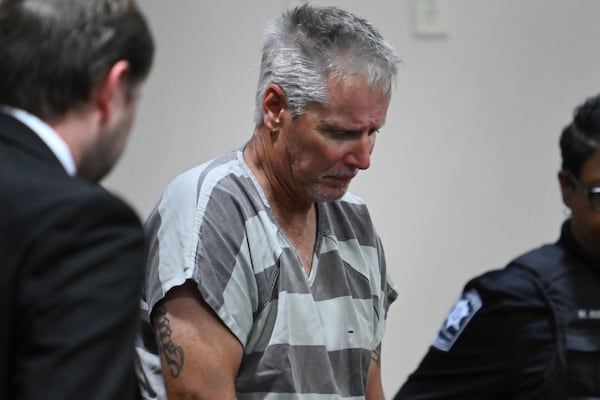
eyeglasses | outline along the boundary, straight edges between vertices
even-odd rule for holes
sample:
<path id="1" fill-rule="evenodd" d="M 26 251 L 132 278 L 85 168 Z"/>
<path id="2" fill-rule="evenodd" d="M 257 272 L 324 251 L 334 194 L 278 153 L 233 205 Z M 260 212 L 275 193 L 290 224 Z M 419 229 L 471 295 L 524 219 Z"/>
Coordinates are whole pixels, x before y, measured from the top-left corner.
<path id="1" fill-rule="evenodd" d="M 589 188 L 581 182 L 571 173 L 570 174 L 571 178 L 574 183 L 585 193 L 586 193 L 590 201 L 592 207 L 595 211 L 600 212 L 600 186 L 593 187 Z"/>

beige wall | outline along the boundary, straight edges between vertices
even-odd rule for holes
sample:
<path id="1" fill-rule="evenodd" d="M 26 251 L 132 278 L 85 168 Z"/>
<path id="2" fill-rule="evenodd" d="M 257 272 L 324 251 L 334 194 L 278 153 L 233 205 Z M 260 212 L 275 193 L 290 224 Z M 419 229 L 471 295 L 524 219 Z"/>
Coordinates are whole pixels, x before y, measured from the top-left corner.
<path id="1" fill-rule="evenodd" d="M 598 50 L 600 2 L 596 0 L 438 0 L 448 19 L 446 39 L 424 39 L 413 36 L 410 0 L 339 0 L 316 3 L 341 5 L 372 21 L 396 47 L 404 60 L 385 127 L 379 136 L 371 169 L 359 175 L 351 190 L 366 199 L 385 244 L 389 267 L 400 294 L 389 315 L 383 354 L 384 388 L 390 398 L 421 358 L 466 280 L 485 270 L 502 266 L 508 259 L 537 244 L 556 239 L 565 212 L 559 197 L 556 173 L 559 167 L 558 135 L 571 116 L 573 107 L 586 97 L 600 91 L 600 54 Z M 155 68 L 143 94 L 139 116 L 125 155 L 105 184 L 132 202 L 142 216 L 146 216 L 169 180 L 185 169 L 240 145 L 250 137 L 262 31 L 266 21 L 274 17 L 295 0 L 252 0 L 209 1 L 193 0 L 140 0 L 156 34 L 158 49 Z"/>

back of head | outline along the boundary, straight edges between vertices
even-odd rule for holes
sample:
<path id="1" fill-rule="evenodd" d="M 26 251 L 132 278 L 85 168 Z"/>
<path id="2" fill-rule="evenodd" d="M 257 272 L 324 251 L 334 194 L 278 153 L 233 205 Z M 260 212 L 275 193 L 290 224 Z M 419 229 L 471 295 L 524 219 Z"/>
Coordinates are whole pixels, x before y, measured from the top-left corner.
<path id="1" fill-rule="evenodd" d="M 8 105 L 26 110 L 44 119 L 59 118 L 90 99 L 94 84 L 102 80 L 111 67 L 120 59 L 129 62 L 128 85 L 132 87 L 144 79 L 149 72 L 152 62 L 154 47 L 152 37 L 146 22 L 133 0 L 0 0 L 0 81 L 0 105 Z"/>
<path id="2" fill-rule="evenodd" d="M 591 157 L 600 146 L 600 95 L 589 98 L 582 104 L 575 109 L 573 121 L 567 126 L 563 130 L 560 140 L 560 144 L 562 159 L 562 169 L 571 172 L 575 177 L 579 177 L 583 166 L 587 160 Z"/>
<path id="3" fill-rule="evenodd" d="M 327 99 L 327 79 L 332 73 L 342 77 L 359 75 L 365 77 L 371 86 L 379 85 L 387 96 L 391 93 L 391 86 L 397 72 L 397 64 L 401 61 L 392 47 L 370 23 L 344 10 L 334 7 L 318 7 L 306 4 L 285 13 L 267 27 L 263 46 L 261 67 L 256 97 L 255 123 L 262 126 L 262 97 L 269 84 L 277 84 L 285 93 L 293 117 L 303 114 L 309 103 L 325 103 Z"/>

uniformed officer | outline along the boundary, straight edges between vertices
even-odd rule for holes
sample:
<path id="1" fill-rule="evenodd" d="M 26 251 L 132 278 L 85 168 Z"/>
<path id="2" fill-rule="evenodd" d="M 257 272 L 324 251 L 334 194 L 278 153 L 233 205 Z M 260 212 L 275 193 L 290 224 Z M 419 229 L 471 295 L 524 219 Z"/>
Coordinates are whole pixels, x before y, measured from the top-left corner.
<path id="1" fill-rule="evenodd" d="M 570 217 L 563 223 L 559 241 L 533 250 L 513 260 L 504 269 L 488 272 L 468 282 L 459 300 L 446 319 L 425 357 L 398 392 L 395 399 L 492 399 L 536 399 L 551 400 L 600 399 L 600 95 L 589 99 L 575 110 L 573 121 L 563 131 L 560 140 L 562 166 L 558 175 L 563 201 L 571 211 Z"/>

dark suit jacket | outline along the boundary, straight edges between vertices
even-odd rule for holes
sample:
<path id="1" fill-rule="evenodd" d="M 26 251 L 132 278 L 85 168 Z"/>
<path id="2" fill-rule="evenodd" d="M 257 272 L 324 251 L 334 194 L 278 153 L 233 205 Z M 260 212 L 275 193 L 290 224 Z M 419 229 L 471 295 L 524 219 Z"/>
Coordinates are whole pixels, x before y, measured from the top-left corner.
<path id="1" fill-rule="evenodd" d="M 52 152 L 36 134 L 16 119 L 0 113 L 0 399 L 134 399 L 136 386 L 133 370 L 134 340 L 138 318 L 138 304 L 145 258 L 144 240 L 140 221 L 131 208 L 98 185 L 68 175 Z"/>

